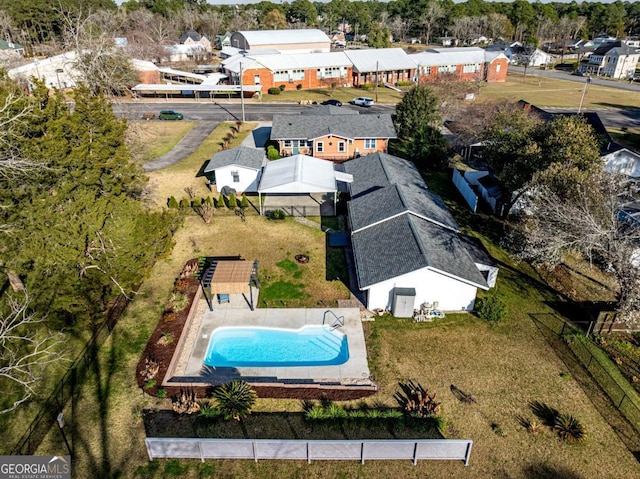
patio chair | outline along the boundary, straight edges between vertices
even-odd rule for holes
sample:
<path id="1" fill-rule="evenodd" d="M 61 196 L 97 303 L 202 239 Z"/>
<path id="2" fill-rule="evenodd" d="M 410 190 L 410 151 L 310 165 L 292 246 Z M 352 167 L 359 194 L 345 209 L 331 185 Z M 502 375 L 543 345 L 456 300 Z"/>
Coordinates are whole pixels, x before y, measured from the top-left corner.
<path id="1" fill-rule="evenodd" d="M 228 303 L 230 302 L 229 295 L 227 294 L 217 294 L 218 302 L 220 304 L 224 303 Z"/>

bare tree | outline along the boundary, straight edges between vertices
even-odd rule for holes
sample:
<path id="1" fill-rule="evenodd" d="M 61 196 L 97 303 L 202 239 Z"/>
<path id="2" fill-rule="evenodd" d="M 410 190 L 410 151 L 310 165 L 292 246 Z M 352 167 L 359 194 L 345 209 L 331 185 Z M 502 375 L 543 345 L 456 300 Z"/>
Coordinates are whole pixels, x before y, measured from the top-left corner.
<path id="1" fill-rule="evenodd" d="M 4 10 L 0 10 L 0 39 L 4 39 L 10 41 L 14 41 L 14 35 L 15 29 L 13 20 L 11 16 Z"/>
<path id="2" fill-rule="evenodd" d="M 79 75 L 78 80 L 86 84 L 93 94 L 101 93 L 110 96 L 127 92 L 131 86 L 138 82 L 137 73 L 133 70 L 130 60 L 122 50 L 116 49 L 112 32 L 124 27 L 124 19 L 114 17 L 110 18 L 108 14 L 102 12 L 85 14 L 81 12 L 75 14 L 68 12 L 61 12 L 61 17 L 63 21 L 65 44 L 76 52 L 76 58 L 75 67 Z"/>
<path id="3" fill-rule="evenodd" d="M 0 101 L 0 176 L 9 179 L 24 175 L 38 167 L 38 162 L 24 156 L 19 147 L 25 131 L 27 123 L 33 114 L 33 104 L 25 100 L 22 95 L 14 90 L 8 89 L 8 93 Z"/>
<path id="4" fill-rule="evenodd" d="M 513 31 L 513 27 L 510 21 L 507 16 L 502 14 L 496 13 L 492 13 L 487 16 L 487 31 L 490 37 L 493 42 L 500 38 L 505 38 L 510 37 Z"/>
<path id="5" fill-rule="evenodd" d="M 529 208 L 532 213 L 522 223 L 520 256 L 548 266 L 553 266 L 561 262 L 567 254 L 577 253 L 588 259 L 590 263 L 612 273 L 617 282 L 618 311 L 620 319 L 630 325 L 640 322 L 640 226 L 631 219 L 627 220 L 623 213 L 625 202 L 637 201 L 638 195 L 637 186 L 625 177 L 602 171 L 596 174 L 575 176 L 576 183 L 570 196 L 549 187 L 543 182 L 537 182 L 529 199 Z M 570 171 L 564 175 L 573 175 Z"/>
<path id="6" fill-rule="evenodd" d="M 444 17 L 445 12 L 443 7 L 437 2 L 432 0 L 428 4 L 422 16 L 420 17 L 419 22 L 423 29 L 426 44 L 430 44 L 431 39 L 431 35 L 435 26 L 436 26 L 439 20 Z"/>
<path id="7" fill-rule="evenodd" d="M 394 17 L 389 26 L 391 32 L 394 36 L 394 38 L 398 39 L 403 42 L 406 42 L 406 38 L 408 33 L 411 29 L 413 25 L 413 20 L 410 18 L 404 19 L 401 17 L 398 16 Z"/>
<path id="8" fill-rule="evenodd" d="M 21 300 L 9 296 L 7 310 L 5 314 L 0 313 L 0 376 L 3 380 L 5 389 L 16 396 L 10 398 L 9 404 L 4 405 L 0 415 L 13 410 L 33 396 L 38 383 L 41 379 L 46 368 L 63 360 L 65 356 L 60 352 L 63 341 L 63 334 L 46 331 L 37 331 L 43 324 L 43 320 L 29 311 L 29 298 L 26 294 Z"/>

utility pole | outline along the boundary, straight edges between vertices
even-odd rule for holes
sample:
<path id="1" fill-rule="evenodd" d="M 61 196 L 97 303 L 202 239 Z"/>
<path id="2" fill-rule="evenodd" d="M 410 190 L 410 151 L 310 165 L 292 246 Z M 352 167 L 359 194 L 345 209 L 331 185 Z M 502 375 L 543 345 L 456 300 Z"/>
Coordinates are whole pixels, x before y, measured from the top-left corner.
<path id="1" fill-rule="evenodd" d="M 242 62 L 239 62 L 240 72 L 240 79 L 239 77 L 240 85 L 240 97 L 241 101 L 242 119 L 243 124 L 245 121 L 245 110 L 244 103 L 243 82 L 243 73 Z"/>
<path id="2" fill-rule="evenodd" d="M 588 76 L 584 85 L 581 97 L 579 108 L 577 113 L 580 114 L 582 109 L 583 103 L 588 86 L 591 82 L 591 78 L 589 77 Z"/>
<path id="3" fill-rule="evenodd" d="M 376 80 L 375 87 L 375 98 L 376 104 L 378 101 L 378 93 L 379 73 L 379 63 L 380 62 L 376 61 L 376 73 L 375 82 Z"/>

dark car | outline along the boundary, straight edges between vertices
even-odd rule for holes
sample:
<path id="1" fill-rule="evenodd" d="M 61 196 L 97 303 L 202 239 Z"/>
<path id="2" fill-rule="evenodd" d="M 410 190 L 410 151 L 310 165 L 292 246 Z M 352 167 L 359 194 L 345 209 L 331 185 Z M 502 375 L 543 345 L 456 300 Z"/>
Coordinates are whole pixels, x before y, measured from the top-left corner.
<path id="1" fill-rule="evenodd" d="M 173 110 L 161 110 L 159 115 L 159 119 L 162 120 L 183 120 L 183 114 L 180 113 Z"/>
<path id="2" fill-rule="evenodd" d="M 321 101 L 321 105 L 327 105 L 338 106 L 338 107 L 342 106 L 342 102 L 336 99 L 329 99 L 322 102 Z"/>

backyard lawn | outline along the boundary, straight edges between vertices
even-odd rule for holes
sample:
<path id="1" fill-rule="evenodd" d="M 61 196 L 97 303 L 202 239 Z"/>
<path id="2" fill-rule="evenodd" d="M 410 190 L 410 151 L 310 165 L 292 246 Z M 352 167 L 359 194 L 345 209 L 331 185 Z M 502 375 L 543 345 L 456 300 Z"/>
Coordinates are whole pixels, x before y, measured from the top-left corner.
<path id="1" fill-rule="evenodd" d="M 170 401 L 147 397 L 138 389 L 134 371 L 147 341 L 167 303 L 173 282 L 186 260 L 201 255 L 241 255 L 248 260 L 259 259 L 262 288 L 260 301 L 276 307 L 291 306 L 313 307 L 331 305 L 350 294 L 343 283 L 330 272 L 343 263 L 335 258 L 326 263 L 326 235 L 319 229 L 288 219 L 279 223 L 248 213 L 245 221 L 226 210 L 217 210 L 210 225 L 190 214 L 176 234 L 172 255 L 158 261 L 127 311 L 99 353 L 94 367 L 65 410 L 65 430 L 74 450 L 74 477 L 181 477 L 332 478 L 337 477 L 402 478 L 486 477 L 535 478 L 639 477 L 640 466 L 599 413 L 531 320 L 529 314 L 552 312 L 547 304 L 558 299 L 532 270 L 512 263 L 495 245 L 497 233 L 486 219 L 470 216 L 458 202 L 443 174 L 432 187 L 444 195 L 463 227 L 474 227 L 501 265 L 497 291 L 510 308 L 507 320 L 492 325 L 471 315 L 450 315 L 436 322 L 415 324 L 408 320 L 385 317 L 364 325 L 371 371 L 381 390 L 367 400 L 395 407 L 394 396 L 399 381 L 414 380 L 438 395 L 446 423 L 444 433 L 447 438 L 467 438 L 475 440 L 468 469 L 460 462 L 421 462 L 415 467 L 408 461 L 371 461 L 363 466 L 355 462 L 316 462 L 310 465 L 294 461 L 208 461 L 147 461 L 143 410 L 147 408 L 170 408 Z M 209 139 L 209 146 L 171 168 L 150 174 L 154 204 L 162 206 L 169 195 L 183 196 L 184 187 L 193 186 L 206 195 L 203 178 L 193 178 L 204 160 L 215 151 L 217 137 Z M 520 419 L 535 420 L 528 402 L 537 401 L 577 417 L 588 430 L 588 439 L 582 444 L 563 443 L 551 429 L 543 425 L 535 435 L 520 425 Z M 260 399 L 254 412 L 300 412 L 300 401 Z M 53 427 L 37 454 L 66 454 L 59 428 Z M 450 392 L 451 385 L 476 397 L 475 404 L 462 403 Z M 190 422 L 176 416 L 171 426 L 177 434 Z M 310 262 L 301 266 L 293 261 L 296 254 L 308 254 Z"/>

